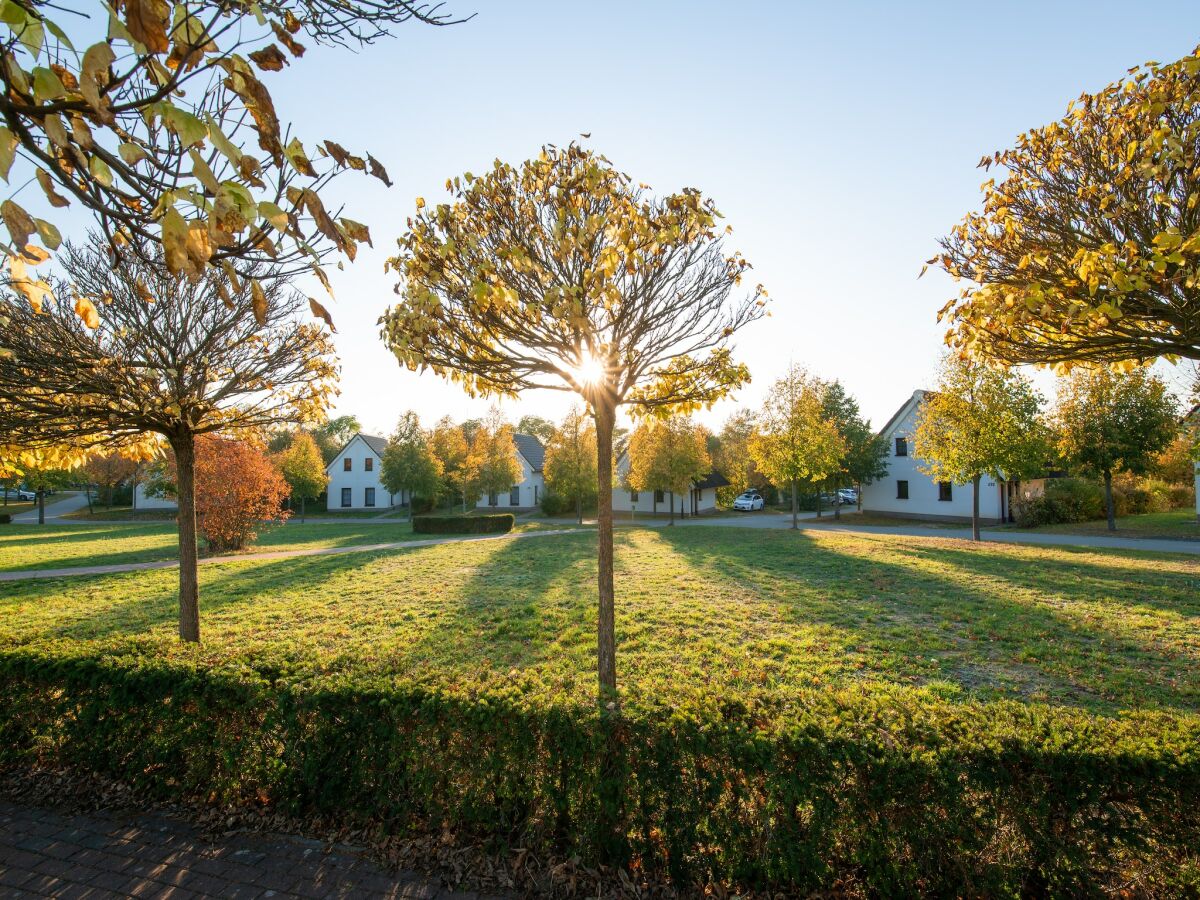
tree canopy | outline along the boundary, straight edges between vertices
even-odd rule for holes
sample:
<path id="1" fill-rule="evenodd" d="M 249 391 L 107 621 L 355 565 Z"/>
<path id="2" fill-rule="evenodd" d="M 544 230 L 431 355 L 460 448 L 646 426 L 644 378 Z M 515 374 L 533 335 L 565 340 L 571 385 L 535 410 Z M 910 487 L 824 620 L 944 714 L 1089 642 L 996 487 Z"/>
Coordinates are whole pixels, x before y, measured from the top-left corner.
<path id="1" fill-rule="evenodd" d="M 1096 93 L 1082 95 L 1060 120 L 1020 135 L 1013 147 L 982 158 L 981 168 L 1001 167 L 1004 176 L 984 182 L 982 210 L 968 214 L 941 243 L 941 253 L 932 260 L 957 279 L 971 282 L 938 315 L 952 327 L 946 338 L 955 349 L 1011 363 L 1073 364 L 1082 361 L 1110 363 L 1200 357 L 1200 56 L 1192 55 L 1169 65 L 1149 63 Z"/>
<path id="2" fill-rule="evenodd" d="M 546 443 L 543 470 L 547 490 L 563 498 L 575 508 L 578 521 L 582 524 L 583 506 L 595 501 L 597 496 L 596 439 L 594 424 L 583 409 L 573 406 L 559 426 L 554 429 Z"/>
<path id="3" fill-rule="evenodd" d="M 1046 463 L 1048 447 L 1039 414 L 1043 399 L 1026 377 L 1014 370 L 986 364 L 950 354 L 943 359 L 936 389 L 925 396 L 919 407 L 914 435 L 914 449 L 921 471 L 935 479 L 973 486 L 972 537 L 980 539 L 979 507 L 980 481 L 984 475 L 1000 480 L 1011 480 L 1039 473 Z"/>
<path id="4" fill-rule="evenodd" d="M 198 277 L 217 265 L 236 277 L 255 279 L 267 264 L 293 273 L 311 268 L 328 287 L 321 262 L 333 250 L 353 260 L 358 244 L 372 241 L 365 225 L 330 211 L 323 197 L 330 178 L 343 169 L 368 172 L 390 185 L 386 171 L 374 157 L 353 155 L 331 139 L 305 144 L 278 116 L 263 74 L 281 72 L 305 55 L 304 42 L 355 46 L 384 36 L 391 27 L 410 20 L 443 25 L 451 20 L 436 7 L 404 0 L 272 0 L 258 4 L 232 4 L 215 0 L 133 0 L 111 4 L 87 0 L 58 5 L 40 0 L 6 0 L 0 22 L 0 176 L 11 184 L 35 178 L 52 209 L 76 204 L 89 211 L 113 254 L 161 260 L 172 274 Z M 35 217 L 11 197 L 0 205 L 13 286 L 36 305 L 51 287 L 25 268 L 42 262 L 61 241 L 55 222 Z M 312 312 L 329 320 L 323 305 L 311 299 Z M 30 244 L 35 236 L 46 250 Z"/>
<path id="5" fill-rule="evenodd" d="M 465 483 L 467 496 L 471 499 L 507 491 L 522 481 L 523 472 L 517 453 L 512 426 L 504 420 L 498 409 L 492 409 L 487 416 L 473 432 L 465 466 L 466 470 Z"/>
<path id="6" fill-rule="evenodd" d="M 628 447 L 629 461 L 628 484 L 633 490 L 644 491 L 648 490 L 669 492 L 672 496 L 669 522 L 674 523 L 675 515 L 674 496 L 686 497 L 693 484 L 711 471 L 712 465 L 707 446 L 707 433 L 687 416 L 676 415 L 661 419 L 651 419 L 643 422 L 632 434 Z"/>
<path id="7" fill-rule="evenodd" d="M 1144 369 L 1121 373 L 1100 369 L 1077 369 L 1060 381 L 1053 417 L 1054 433 L 1058 449 L 1069 464 L 1104 479 L 1109 530 L 1116 530 L 1111 475 L 1122 470 L 1141 475 L 1155 466 L 1158 456 L 1180 432 L 1177 404 L 1162 380 Z"/>
<path id="8" fill-rule="evenodd" d="M 798 482 L 820 483 L 840 469 L 846 449 L 846 443 L 833 420 L 827 416 L 824 404 L 827 386 L 797 365 L 791 365 L 785 375 L 775 381 L 769 390 L 748 445 L 749 452 L 759 470 L 776 485 L 790 485 L 792 498 L 792 528 L 798 528 Z"/>
<path id="9" fill-rule="evenodd" d="M 443 465 L 431 449 L 429 436 L 421 426 L 416 412 L 409 411 L 402 414 L 382 456 L 380 476 L 381 483 L 392 494 L 408 493 L 409 518 L 413 517 L 414 497 L 418 497 L 435 503 L 442 488 Z"/>
<path id="10" fill-rule="evenodd" d="M 325 463 L 314 439 L 307 431 L 296 430 L 288 447 L 276 455 L 275 462 L 288 486 L 292 500 L 300 500 L 302 519 L 306 501 L 317 498 L 327 487 L 329 478 L 326 472 Z"/>

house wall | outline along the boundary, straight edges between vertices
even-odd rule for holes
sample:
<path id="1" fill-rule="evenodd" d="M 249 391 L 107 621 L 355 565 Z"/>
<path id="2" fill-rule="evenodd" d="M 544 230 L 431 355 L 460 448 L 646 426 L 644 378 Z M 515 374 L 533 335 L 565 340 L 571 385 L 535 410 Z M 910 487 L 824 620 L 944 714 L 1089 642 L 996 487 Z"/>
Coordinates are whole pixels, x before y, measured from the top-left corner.
<path id="1" fill-rule="evenodd" d="M 133 492 L 132 506 L 134 510 L 177 509 L 177 503 L 174 499 L 166 497 L 154 497 L 147 495 L 145 486 L 140 483 L 135 485 Z"/>
<path id="2" fill-rule="evenodd" d="M 628 454 L 622 454 L 617 461 L 614 484 L 618 485 L 612 492 L 612 507 L 614 512 L 652 513 L 655 508 L 653 491 L 640 491 L 636 505 L 632 500 L 632 491 L 626 486 L 629 466 Z M 717 488 L 707 488 L 698 492 L 696 508 L 700 513 L 717 509 Z M 690 515 L 692 508 L 690 497 L 686 495 L 681 498 L 677 495 L 674 501 L 677 516 L 682 510 Z M 664 492 L 663 501 L 657 504 L 657 512 L 664 514 L 670 514 L 671 494 Z"/>
<path id="3" fill-rule="evenodd" d="M 331 462 L 326 469 L 330 479 L 327 491 L 327 508 L 331 510 L 344 509 L 384 509 L 407 502 L 406 491 L 396 495 L 390 495 L 380 482 L 381 459 L 361 436 L 355 436 Z M 366 488 L 375 488 L 375 507 L 366 507 Z M 351 504 L 347 507 L 342 505 L 342 488 L 351 488 Z M 352 462 L 352 471 L 344 471 L 344 460 L 348 456 Z M 366 471 L 365 462 L 367 458 L 373 459 L 373 471 Z"/>
<path id="4" fill-rule="evenodd" d="M 491 504 L 488 495 L 481 496 L 476 503 L 476 508 L 502 510 L 535 508 L 541 501 L 545 488 L 543 474 L 535 471 L 519 451 L 517 457 L 522 469 L 522 480 L 516 485 L 519 493 L 519 502 L 514 505 L 511 501 L 511 491 L 499 492 L 496 497 L 496 505 Z"/>
<path id="5" fill-rule="evenodd" d="M 883 478 L 862 488 L 862 506 L 864 511 L 911 518 L 969 520 L 972 515 L 972 484 L 952 484 L 950 501 L 940 500 L 938 483 L 918 469 L 920 461 L 913 453 L 913 441 L 918 401 L 910 400 L 904 413 L 885 432 L 889 448 L 888 471 Z M 985 476 L 980 485 L 980 515 L 982 519 L 998 520 L 1001 516 L 1003 483 Z M 895 443 L 897 437 L 907 437 L 908 456 L 897 456 Z M 899 499 L 897 481 L 908 481 L 908 499 Z"/>

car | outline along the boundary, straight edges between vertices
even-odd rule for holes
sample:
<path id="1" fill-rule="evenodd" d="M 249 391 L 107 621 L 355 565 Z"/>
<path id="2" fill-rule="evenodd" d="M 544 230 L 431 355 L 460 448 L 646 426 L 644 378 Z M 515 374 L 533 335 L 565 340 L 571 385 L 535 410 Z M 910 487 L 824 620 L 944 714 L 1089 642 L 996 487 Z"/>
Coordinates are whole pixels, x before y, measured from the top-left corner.
<path id="1" fill-rule="evenodd" d="M 857 505 L 858 501 L 858 491 L 852 488 L 845 488 L 838 491 L 839 502 L 844 505 Z"/>
<path id="2" fill-rule="evenodd" d="M 756 490 L 747 490 L 736 498 L 733 504 L 733 509 L 740 511 L 752 511 L 764 509 L 765 505 L 764 499 Z"/>
<path id="3" fill-rule="evenodd" d="M 15 494 L 18 501 L 32 501 L 36 499 L 36 493 L 24 489 L 19 488 L 8 490 L 8 494 Z"/>

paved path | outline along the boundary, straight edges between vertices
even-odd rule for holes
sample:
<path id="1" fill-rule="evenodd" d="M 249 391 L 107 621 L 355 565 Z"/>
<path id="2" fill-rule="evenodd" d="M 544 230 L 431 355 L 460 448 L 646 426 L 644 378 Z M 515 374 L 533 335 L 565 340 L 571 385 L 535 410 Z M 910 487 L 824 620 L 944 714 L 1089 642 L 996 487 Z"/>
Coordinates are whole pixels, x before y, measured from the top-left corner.
<path id="1" fill-rule="evenodd" d="M 85 492 L 72 492 L 60 497 L 58 496 L 46 503 L 45 512 L 46 524 L 72 523 L 73 520 L 60 518 L 65 514 L 75 512 L 87 506 L 88 500 Z M 12 524 L 38 524 L 38 511 L 36 506 L 31 510 L 15 515 L 12 520 Z"/>
<path id="2" fill-rule="evenodd" d="M 333 555 L 425 547 L 448 543 L 522 539 L 571 533 L 577 529 L 563 528 L 512 534 L 437 538 L 335 547 L 271 551 L 200 558 L 199 565 L 254 561 L 267 561 L 298 557 Z M 171 559 L 147 562 L 0 572 L 0 582 L 88 575 L 100 575 L 133 571 L 177 568 L 178 560 Z"/>
<path id="3" fill-rule="evenodd" d="M 248 833 L 208 841 L 188 823 L 168 816 L 152 814 L 121 815 L 109 813 L 71 814 L 0 801 L 0 896 L 16 898 L 50 897 L 99 899 L 132 897 L 186 899 L 202 897 L 226 898 L 357 897 L 424 898 L 431 900 L 479 898 L 476 894 L 445 890 L 438 881 L 410 872 L 390 872 L 359 855 L 353 848 L 334 847 L 315 841 Z"/>

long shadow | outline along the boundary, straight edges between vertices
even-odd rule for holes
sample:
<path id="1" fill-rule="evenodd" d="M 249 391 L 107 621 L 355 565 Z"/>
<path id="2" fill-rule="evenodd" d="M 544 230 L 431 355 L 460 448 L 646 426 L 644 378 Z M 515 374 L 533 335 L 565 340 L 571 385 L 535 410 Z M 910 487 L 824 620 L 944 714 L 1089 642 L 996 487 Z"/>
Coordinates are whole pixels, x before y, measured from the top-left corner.
<path id="1" fill-rule="evenodd" d="M 778 606 L 782 620 L 797 625 L 818 625 L 839 632 L 848 663 L 898 683 L 947 685 L 962 696 L 1012 696 L 1013 692 L 1059 704 L 1112 711 L 1128 705 L 1160 705 L 1196 711 L 1198 688 L 1187 683 L 1193 662 L 1098 622 L 1084 621 L 1032 603 L 1018 601 L 991 586 L 968 584 L 951 574 L 916 567 L 922 555 L 969 573 L 974 554 L 946 562 L 942 555 L 957 553 L 938 544 L 912 549 L 893 539 L 856 536 L 872 546 L 865 554 L 839 548 L 839 542 L 804 533 L 766 533 L 751 547 L 729 535 L 699 534 L 700 529 L 666 529 L 660 536 L 680 555 L 713 579 L 739 583 Z"/>
<path id="2" fill-rule="evenodd" d="M 69 567 L 74 565 L 107 564 L 148 561 L 173 558 L 177 551 L 174 528 L 131 526 L 100 528 L 93 526 L 47 526 L 41 529 L 34 526 L 18 526 L 24 530 L 17 532 L 6 530 L 0 537 L 0 571 L 34 570 Z M 166 537 L 165 545 L 121 550 L 106 550 L 103 545 L 109 541 L 118 542 L 125 538 Z M 31 561 L 22 561 L 19 557 L 9 561 L 10 556 L 31 552 L 36 547 L 39 558 Z"/>

